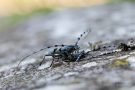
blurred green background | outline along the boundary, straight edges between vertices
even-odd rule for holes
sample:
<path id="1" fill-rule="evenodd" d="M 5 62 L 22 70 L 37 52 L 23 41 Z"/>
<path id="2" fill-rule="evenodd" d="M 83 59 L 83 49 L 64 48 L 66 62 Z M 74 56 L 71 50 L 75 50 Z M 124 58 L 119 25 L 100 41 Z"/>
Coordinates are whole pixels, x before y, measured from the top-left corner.
<path id="1" fill-rule="evenodd" d="M 38 14 L 46 15 L 47 14 L 53 11 L 58 9 L 71 8 L 85 7 L 90 6 L 105 4 L 110 3 L 108 4 L 117 3 L 130 2 L 134 2 L 135 0 L 73 0 L 75 1 L 71 0 L 50 0 L 52 1 L 48 0 L 0 0 L 0 31 L 5 30 L 19 24 L 21 22 L 26 20 L 32 16 Z"/>

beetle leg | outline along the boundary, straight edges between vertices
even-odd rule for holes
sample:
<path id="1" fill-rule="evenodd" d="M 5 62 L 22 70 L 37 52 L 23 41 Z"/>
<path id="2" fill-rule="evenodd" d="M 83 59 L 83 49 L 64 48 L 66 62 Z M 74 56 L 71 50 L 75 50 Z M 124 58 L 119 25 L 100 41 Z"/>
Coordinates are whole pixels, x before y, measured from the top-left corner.
<path id="1" fill-rule="evenodd" d="M 76 60 L 77 63 L 82 57 L 85 53 L 83 50 L 78 56 Z"/>
<path id="2" fill-rule="evenodd" d="M 40 67 L 45 59 L 46 55 L 44 55 L 43 59 L 40 63 L 39 65 Z"/>
<path id="3" fill-rule="evenodd" d="M 52 67 L 54 63 L 54 57 L 53 59 L 50 66 L 48 67 Z"/>

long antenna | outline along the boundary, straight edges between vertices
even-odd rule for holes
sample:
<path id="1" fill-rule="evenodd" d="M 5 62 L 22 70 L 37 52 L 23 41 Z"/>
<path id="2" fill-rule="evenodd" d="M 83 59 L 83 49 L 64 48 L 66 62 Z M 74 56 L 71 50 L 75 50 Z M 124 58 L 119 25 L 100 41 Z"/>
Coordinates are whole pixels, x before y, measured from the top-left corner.
<path id="1" fill-rule="evenodd" d="M 50 46 L 43 48 L 30 54 L 21 59 L 22 60 L 18 63 L 17 68 L 18 68 L 22 61 L 23 61 L 27 58 L 33 55 L 42 51 L 46 49 L 48 49 L 52 47 L 59 47 L 59 46 L 63 47 L 68 45 L 65 45 L 61 44 L 63 45 L 58 45 Z"/>
<path id="2" fill-rule="evenodd" d="M 84 32 L 78 37 L 76 42 L 75 45 L 77 45 L 82 37 L 84 36 L 82 35 L 85 35 L 87 31 L 87 33 L 86 37 L 88 35 L 91 30 L 89 28 L 88 30 Z"/>

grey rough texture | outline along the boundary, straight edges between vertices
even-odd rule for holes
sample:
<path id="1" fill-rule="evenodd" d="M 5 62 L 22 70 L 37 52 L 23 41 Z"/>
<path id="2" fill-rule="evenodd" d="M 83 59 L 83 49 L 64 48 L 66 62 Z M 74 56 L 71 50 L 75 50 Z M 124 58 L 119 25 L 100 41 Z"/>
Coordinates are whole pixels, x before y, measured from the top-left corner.
<path id="1" fill-rule="evenodd" d="M 123 42 L 128 43 L 128 38 L 135 37 L 135 12 L 134 14 L 135 4 L 118 4 L 114 5 L 104 5 L 93 7 L 82 8 L 76 9 L 68 9 L 66 10 L 53 12 L 45 16 L 40 15 L 40 16 L 36 15 L 30 18 L 16 27 L 14 27 L 10 30 L 0 32 L 0 90 L 32 90 L 36 89 L 41 90 L 97 90 L 134 90 L 135 79 L 134 78 L 135 74 L 134 55 L 134 51 L 118 52 L 110 54 L 99 56 L 98 55 L 106 51 L 104 50 L 91 52 L 89 56 L 79 62 L 72 62 L 68 63 L 62 62 L 55 62 L 54 67 L 47 69 L 46 68 L 40 69 L 39 68 L 38 64 L 43 55 L 44 52 L 40 53 L 31 57 L 27 59 L 20 65 L 19 70 L 16 69 L 17 64 L 22 57 L 28 54 L 45 46 L 57 44 L 71 44 L 75 41 L 79 34 L 87 29 L 91 28 L 92 32 L 88 34 L 87 39 L 80 42 L 80 46 L 84 48 L 89 49 L 90 48 L 86 46 L 88 42 L 96 42 L 101 40 L 117 47 L 117 43 Z M 125 67 L 110 67 L 113 62 L 118 59 L 124 57 L 130 64 Z M 51 61 L 47 60 L 47 63 L 44 63 L 45 65 Z M 94 55 L 98 57 L 90 58 Z M 107 52 L 110 50 L 107 46 Z"/>

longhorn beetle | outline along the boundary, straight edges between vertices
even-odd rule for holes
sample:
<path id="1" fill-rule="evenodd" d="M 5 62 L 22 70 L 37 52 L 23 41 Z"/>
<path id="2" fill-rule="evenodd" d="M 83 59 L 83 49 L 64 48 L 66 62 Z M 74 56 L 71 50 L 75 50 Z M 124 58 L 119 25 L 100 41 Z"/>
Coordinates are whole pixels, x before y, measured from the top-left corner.
<path id="1" fill-rule="evenodd" d="M 47 49 L 54 47 L 54 49 L 50 52 L 49 53 L 44 55 L 43 59 L 40 63 L 40 65 L 39 63 L 40 67 L 45 59 L 45 57 L 50 56 L 52 56 L 53 59 L 51 64 L 50 67 L 52 66 L 55 59 L 60 59 L 61 58 L 64 62 L 64 60 L 68 60 L 69 62 L 72 61 L 78 61 L 83 58 L 89 53 L 84 51 L 85 50 L 81 51 L 80 52 L 80 48 L 78 44 L 81 38 L 81 36 L 82 38 L 85 33 L 86 35 L 86 32 L 83 33 L 78 37 L 76 42 L 74 43 L 76 44 L 66 45 L 61 44 L 63 45 L 58 45 L 50 46 L 43 48 L 30 54 L 23 58 L 22 58 L 17 67 L 19 67 L 19 66 L 21 63 L 23 61 L 27 58 L 35 54 Z M 91 32 L 89 31 L 91 30 L 87 30 L 87 33 Z M 58 48 L 59 47 L 61 48 Z"/>

